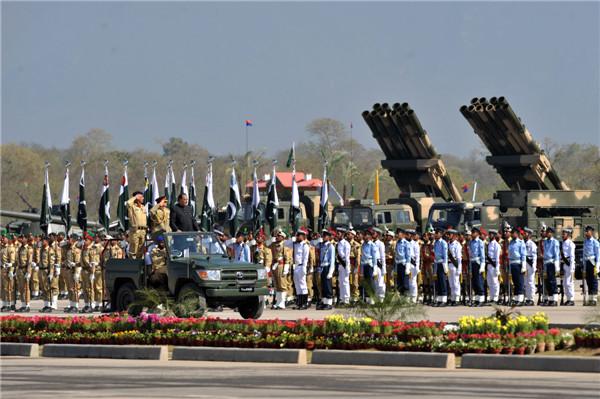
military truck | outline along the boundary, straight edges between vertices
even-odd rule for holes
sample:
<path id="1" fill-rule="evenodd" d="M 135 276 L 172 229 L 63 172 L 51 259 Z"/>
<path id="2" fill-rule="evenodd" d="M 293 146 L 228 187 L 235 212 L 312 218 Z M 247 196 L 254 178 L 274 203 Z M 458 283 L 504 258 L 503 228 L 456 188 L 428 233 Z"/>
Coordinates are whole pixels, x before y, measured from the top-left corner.
<path id="1" fill-rule="evenodd" d="M 332 227 L 347 226 L 351 223 L 354 228 L 370 225 L 381 226 L 391 229 L 399 227 L 426 230 L 430 208 L 437 203 L 456 202 L 461 201 L 460 193 L 452 182 L 448 173 L 415 113 L 408 103 L 396 103 L 391 107 L 386 103 L 375 103 L 372 111 L 365 110 L 362 115 L 386 157 L 381 163 L 382 167 L 388 170 L 400 190 L 399 197 L 389 199 L 383 204 L 377 205 L 371 201 L 365 200 L 352 202 L 345 206 L 334 207 L 332 214 Z"/>
<path id="2" fill-rule="evenodd" d="M 267 270 L 260 265 L 232 260 L 214 233 L 208 232 L 182 232 L 180 233 L 165 233 L 164 238 L 167 255 L 167 267 L 168 283 L 165 289 L 169 298 L 179 300 L 191 293 L 198 296 L 202 308 L 222 306 L 237 308 L 242 317 L 256 319 L 262 315 L 265 304 L 264 296 L 269 294 Z M 106 288 L 110 296 L 112 308 L 118 311 L 141 312 L 139 308 L 129 309 L 136 299 L 136 291 L 148 286 L 148 274 L 144 259 L 109 259 L 106 265 Z"/>

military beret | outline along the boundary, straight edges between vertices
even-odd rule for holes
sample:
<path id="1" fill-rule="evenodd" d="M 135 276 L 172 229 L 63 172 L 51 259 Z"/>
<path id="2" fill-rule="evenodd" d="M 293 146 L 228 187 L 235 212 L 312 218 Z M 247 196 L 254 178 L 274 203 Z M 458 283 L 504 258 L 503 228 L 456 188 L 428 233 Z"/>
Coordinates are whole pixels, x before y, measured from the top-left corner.
<path id="1" fill-rule="evenodd" d="M 27 236 L 26 235 L 22 233 L 22 234 L 19 235 L 19 238 L 27 238 Z"/>
<path id="2" fill-rule="evenodd" d="M 95 236 L 94 234 L 95 233 L 87 232 L 85 236 L 85 240 L 86 239 L 92 240 Z"/>
<path id="3" fill-rule="evenodd" d="M 48 241 L 50 240 L 49 236 L 45 236 L 40 240 L 44 241 Z"/>
<path id="4" fill-rule="evenodd" d="M 526 226 L 523 230 L 526 232 L 530 234 L 533 234 L 533 230 L 527 227 Z"/>
<path id="5" fill-rule="evenodd" d="M 553 228 L 551 227 L 546 227 L 546 232 L 549 233 L 553 233 L 555 232 Z"/>
<path id="6" fill-rule="evenodd" d="M 156 199 L 156 203 L 159 203 L 164 200 L 167 200 L 167 197 L 165 196 L 161 196 L 157 198 Z"/>
<path id="7" fill-rule="evenodd" d="M 163 236 L 159 236 L 156 238 L 156 242 L 162 242 L 164 241 Z"/>
<path id="8" fill-rule="evenodd" d="M 564 228 L 563 227 L 562 232 L 564 232 L 568 234 L 572 234 L 573 232 L 574 231 L 570 228 Z"/>
<path id="9" fill-rule="evenodd" d="M 585 231 L 589 231 L 588 230 L 593 232 L 595 231 L 594 227 L 593 227 L 589 225 L 585 227 Z"/>
<path id="10" fill-rule="evenodd" d="M 499 232 L 495 229 L 490 229 L 488 230 L 489 234 L 496 234 Z"/>
<path id="11" fill-rule="evenodd" d="M 132 196 L 134 196 L 134 197 L 138 195 L 142 195 L 144 194 L 140 191 L 136 191 L 134 192 L 133 192 Z"/>
<path id="12" fill-rule="evenodd" d="M 373 227 L 372 231 L 373 229 L 373 233 L 374 232 L 380 235 L 381 233 L 382 235 L 382 230 L 376 227 Z"/>
<path id="13" fill-rule="evenodd" d="M 66 233 L 63 231 L 61 231 L 57 234 L 61 235 L 66 236 Z"/>
<path id="14" fill-rule="evenodd" d="M 261 238 L 265 239 L 266 237 L 264 233 L 262 231 L 258 231 L 257 233 L 256 231 L 255 237 L 258 238 L 260 237 Z"/>
<path id="15" fill-rule="evenodd" d="M 453 229 L 449 229 L 448 228 L 447 233 L 452 234 L 456 234 L 458 233 L 457 230 Z"/>

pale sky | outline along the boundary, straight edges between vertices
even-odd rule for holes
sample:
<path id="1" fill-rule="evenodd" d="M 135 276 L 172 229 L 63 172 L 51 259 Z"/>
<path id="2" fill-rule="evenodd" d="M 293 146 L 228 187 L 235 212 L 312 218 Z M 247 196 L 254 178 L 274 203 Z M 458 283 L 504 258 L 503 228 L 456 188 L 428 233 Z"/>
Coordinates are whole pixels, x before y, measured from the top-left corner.
<path id="1" fill-rule="evenodd" d="M 463 156 L 481 143 L 457 109 L 474 97 L 505 96 L 537 141 L 550 137 L 560 142 L 600 143 L 599 106 L 599 2 L 579 2 L 456 3 L 452 2 L 389 2 L 283 3 L 261 2 L 228 3 L 194 2 L 168 3 L 2 2 L 2 143 L 38 142 L 47 146 L 65 147 L 76 136 L 98 127 L 112 134 L 119 149 L 146 148 L 159 151 L 157 140 L 174 136 L 206 147 L 215 154 L 242 153 L 245 148 L 245 119 L 254 120 L 250 131 L 251 149 L 268 148 L 267 155 L 303 139 L 307 122 L 324 116 L 354 125 L 354 137 L 367 147 L 378 147 L 360 113 L 376 102 L 409 102 L 439 152 Z"/>

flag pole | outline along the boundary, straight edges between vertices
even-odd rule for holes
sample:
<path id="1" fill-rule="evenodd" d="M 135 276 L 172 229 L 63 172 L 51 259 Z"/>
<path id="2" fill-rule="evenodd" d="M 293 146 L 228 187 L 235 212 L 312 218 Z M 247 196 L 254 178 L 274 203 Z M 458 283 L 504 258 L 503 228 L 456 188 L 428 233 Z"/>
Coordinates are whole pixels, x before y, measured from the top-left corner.
<path id="1" fill-rule="evenodd" d="M 351 129 L 351 156 L 350 161 L 353 166 L 353 125 L 352 121 L 350 125 Z M 351 187 L 353 187 L 353 176 L 352 169 L 350 169 Z M 345 197 L 344 200 L 345 202 Z"/>
<path id="2" fill-rule="evenodd" d="M 248 148 L 248 122 L 246 122 L 246 144 L 245 163 L 245 181 L 248 181 L 248 163 L 249 159 Z"/>

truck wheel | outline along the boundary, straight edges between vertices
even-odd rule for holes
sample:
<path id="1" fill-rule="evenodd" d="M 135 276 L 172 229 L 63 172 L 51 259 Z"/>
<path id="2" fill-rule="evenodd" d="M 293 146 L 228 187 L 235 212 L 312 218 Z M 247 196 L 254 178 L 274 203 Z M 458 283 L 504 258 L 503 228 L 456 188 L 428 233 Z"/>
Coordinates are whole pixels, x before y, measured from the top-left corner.
<path id="1" fill-rule="evenodd" d="M 177 299 L 178 302 L 183 302 L 188 296 L 192 295 L 198 298 L 199 303 L 198 304 L 198 308 L 196 312 L 202 314 L 206 312 L 207 308 L 207 302 L 205 294 L 196 284 L 190 283 L 186 283 L 180 290 Z"/>
<path id="2" fill-rule="evenodd" d="M 142 310 L 142 306 L 134 306 L 129 309 L 130 305 L 136 301 L 137 297 L 135 293 L 136 289 L 132 283 L 124 283 L 119 289 L 116 295 L 116 302 L 115 306 L 118 311 L 127 311 L 133 316 L 138 316 Z"/>
<path id="3" fill-rule="evenodd" d="M 265 301 L 263 296 L 259 296 L 255 297 L 249 298 L 244 302 L 238 306 L 239 314 L 245 319 L 256 319 L 260 318 L 264 310 L 265 305 Z"/>

